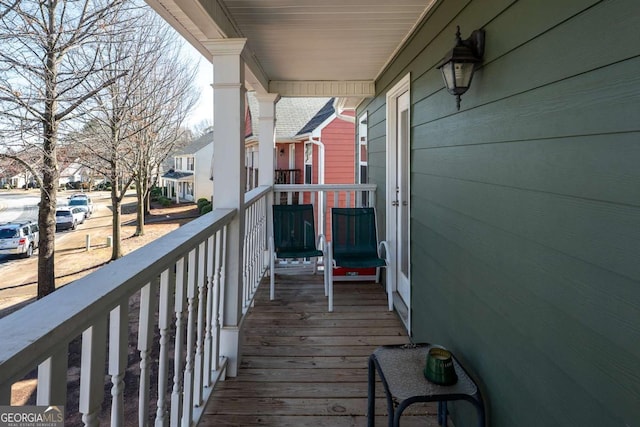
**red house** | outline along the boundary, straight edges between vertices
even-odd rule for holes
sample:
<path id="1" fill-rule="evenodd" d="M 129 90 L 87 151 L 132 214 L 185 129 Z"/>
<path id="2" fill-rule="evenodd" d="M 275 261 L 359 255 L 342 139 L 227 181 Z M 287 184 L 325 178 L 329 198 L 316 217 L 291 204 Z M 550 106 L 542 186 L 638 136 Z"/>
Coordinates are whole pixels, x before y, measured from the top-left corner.
<path id="1" fill-rule="evenodd" d="M 334 98 L 282 98 L 276 105 L 276 113 L 275 184 L 314 184 L 355 183 L 356 178 L 355 116 L 353 110 L 342 110 Z M 247 186 L 252 189 L 255 185 L 257 173 L 257 129 L 258 105 L 252 93 L 248 93 L 247 100 L 251 133 L 246 140 L 247 144 L 246 148 Z"/>

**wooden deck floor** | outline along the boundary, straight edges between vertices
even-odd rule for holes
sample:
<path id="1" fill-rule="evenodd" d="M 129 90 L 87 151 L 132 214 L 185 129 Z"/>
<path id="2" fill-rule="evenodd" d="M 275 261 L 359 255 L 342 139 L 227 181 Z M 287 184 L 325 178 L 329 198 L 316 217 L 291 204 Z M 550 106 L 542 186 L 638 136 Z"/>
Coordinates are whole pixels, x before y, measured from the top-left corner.
<path id="1" fill-rule="evenodd" d="M 368 356 L 379 345 L 408 343 L 409 339 L 397 316 L 386 309 L 386 296 L 379 284 L 362 282 L 344 282 L 335 284 L 335 311 L 328 314 L 321 276 L 287 276 L 277 275 L 276 300 L 269 302 L 268 283 L 262 283 L 244 327 L 243 357 L 238 376 L 218 384 L 199 426 L 240 426 L 321 427 L 366 426 Z M 402 426 L 437 426 L 434 404 L 414 409 L 402 417 Z M 382 384 L 377 384 L 376 425 L 386 426 L 386 403 L 382 391 Z"/>

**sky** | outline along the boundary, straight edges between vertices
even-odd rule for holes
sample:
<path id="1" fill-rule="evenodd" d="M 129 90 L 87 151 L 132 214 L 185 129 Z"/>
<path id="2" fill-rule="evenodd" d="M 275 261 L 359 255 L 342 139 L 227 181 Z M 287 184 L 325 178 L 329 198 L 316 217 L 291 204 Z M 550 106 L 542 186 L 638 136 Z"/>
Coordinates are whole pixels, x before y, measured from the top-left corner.
<path id="1" fill-rule="evenodd" d="M 205 121 L 209 122 L 212 126 L 213 122 L 213 90 L 211 86 L 213 79 L 213 74 L 212 65 L 207 60 L 203 58 L 194 50 L 194 56 L 195 60 L 199 60 L 199 64 L 198 74 L 196 80 L 196 85 L 200 93 L 200 99 L 193 111 L 187 119 L 187 127 L 193 127 L 200 124 Z"/>

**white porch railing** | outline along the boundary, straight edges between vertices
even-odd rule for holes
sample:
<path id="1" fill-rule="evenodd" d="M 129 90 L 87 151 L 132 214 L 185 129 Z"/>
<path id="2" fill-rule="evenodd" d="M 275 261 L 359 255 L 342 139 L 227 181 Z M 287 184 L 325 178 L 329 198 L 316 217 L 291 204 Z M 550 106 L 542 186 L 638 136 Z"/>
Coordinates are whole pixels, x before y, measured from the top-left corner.
<path id="1" fill-rule="evenodd" d="M 194 425 L 203 413 L 204 406 L 216 382 L 224 377 L 228 358 L 220 354 L 221 303 L 225 291 L 224 260 L 228 237 L 225 231 L 237 212 L 228 209 L 214 211 L 183 226 L 177 230 L 26 307 L 1 320 L 0 327 L 0 405 L 11 405 L 11 387 L 37 367 L 36 404 L 41 405 L 67 405 L 68 345 L 81 336 L 79 408 L 68 408 L 68 413 L 81 413 L 83 424 L 91 426 L 103 425 L 108 421 L 99 418 L 103 403 L 106 399 L 111 408 L 110 422 L 113 427 L 130 424 L 132 420 L 124 420 L 124 381 L 138 383 L 138 425 Z M 105 370 L 110 376 L 111 396 L 104 400 Z M 140 363 L 130 364 L 130 348 L 136 348 Z M 158 387 L 155 401 L 150 399 L 151 387 Z M 151 370 L 157 373 L 157 381 L 150 381 Z M 250 235 L 255 236 L 257 226 L 253 224 Z M 127 394 L 126 401 L 130 402 L 135 397 Z"/>
<path id="2" fill-rule="evenodd" d="M 65 405 L 69 415 L 80 414 L 86 426 L 106 425 L 119 426 L 131 423 L 124 416 L 125 403 L 135 399 L 130 393 L 125 397 L 125 382 L 137 388 L 138 425 L 174 426 L 198 424 L 216 382 L 224 379 L 230 360 L 240 354 L 222 354 L 225 292 L 239 292 L 229 288 L 224 266 L 242 262 L 242 306 L 244 315 L 252 304 L 254 295 L 267 267 L 265 260 L 266 243 L 270 229 L 272 196 L 278 202 L 311 202 L 318 207 L 321 227 L 326 228 L 330 206 L 353 206 L 372 205 L 375 200 L 375 185 L 276 185 L 272 194 L 270 186 L 258 187 L 245 195 L 243 260 L 230 259 L 227 252 L 230 236 L 227 230 L 236 218 L 236 209 L 217 209 L 183 226 L 171 233 L 32 304 L 0 320 L 0 405 L 11 405 L 12 388 L 37 368 L 36 405 Z M 68 407 L 67 393 L 69 348 L 81 338 L 79 407 Z M 110 408 L 110 413 L 101 418 L 103 404 Z M 151 371 L 157 374 L 157 381 L 151 381 Z M 105 388 L 110 389 L 110 396 L 105 396 Z"/>
<path id="3" fill-rule="evenodd" d="M 245 194 L 245 231 L 243 251 L 244 257 L 243 282 L 243 314 L 247 311 L 252 304 L 253 298 L 268 265 L 265 261 L 265 252 L 267 248 L 268 216 L 268 211 L 270 208 L 269 200 L 272 195 L 270 186 L 262 186 L 252 190 Z"/>

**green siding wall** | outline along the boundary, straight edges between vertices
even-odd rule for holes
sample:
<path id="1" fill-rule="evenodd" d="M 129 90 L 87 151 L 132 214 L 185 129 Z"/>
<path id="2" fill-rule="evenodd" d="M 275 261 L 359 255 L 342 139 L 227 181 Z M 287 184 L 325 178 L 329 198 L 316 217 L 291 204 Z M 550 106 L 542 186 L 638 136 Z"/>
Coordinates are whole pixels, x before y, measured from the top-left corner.
<path id="1" fill-rule="evenodd" d="M 480 379 L 489 404 L 491 426 L 640 426 L 640 3 L 636 0 L 444 0 L 439 2 L 397 57 L 376 82 L 377 97 L 360 106 L 358 114 L 368 111 L 370 177 L 383 189 L 386 183 L 386 92 L 401 78 L 411 72 L 411 184 L 412 318 L 414 340 L 441 343 L 456 352 Z M 460 113 L 455 110 L 455 98 L 445 91 L 436 63 L 454 44 L 455 25 L 460 25 L 463 38 L 476 28 L 486 29 L 485 61 L 463 99 Z M 474 425 L 469 405 L 460 404 L 453 407 L 457 427 Z M 378 213 L 383 218 L 387 202 L 383 190 L 378 192 Z"/>

